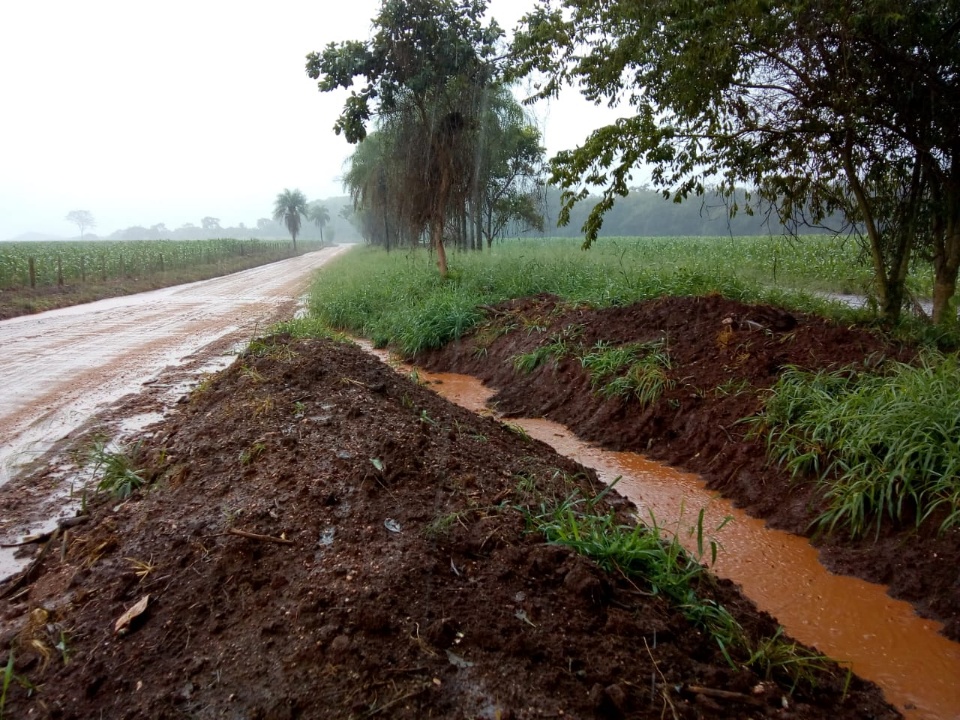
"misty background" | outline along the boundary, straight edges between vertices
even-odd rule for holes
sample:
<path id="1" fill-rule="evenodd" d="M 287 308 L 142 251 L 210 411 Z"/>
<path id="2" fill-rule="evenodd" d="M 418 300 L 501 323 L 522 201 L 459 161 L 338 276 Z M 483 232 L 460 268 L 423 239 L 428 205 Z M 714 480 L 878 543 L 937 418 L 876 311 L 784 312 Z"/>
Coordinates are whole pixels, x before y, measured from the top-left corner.
<path id="1" fill-rule="evenodd" d="M 279 0 L 270 4 L 240 4 L 219 0 L 174 0 L 161 4 L 128 3 L 118 0 L 4 3 L 0 9 L 0 93 L 5 105 L 0 141 L 0 241 L 79 238 L 79 228 L 64 218 L 72 210 L 88 210 L 97 223 L 84 236 L 115 239 L 287 237 L 286 229 L 269 219 L 276 195 L 286 188 L 300 188 L 310 200 L 324 201 L 332 218 L 324 237 L 341 242 L 359 241 L 359 235 L 340 212 L 348 202 L 340 178 L 353 147 L 331 131 L 347 93 L 320 93 L 305 72 L 305 55 L 332 42 L 367 38 L 380 0 L 360 0 L 338 5 L 297 0 Z M 686 234 L 750 234 L 767 231 L 762 218 L 737 217 L 732 222 L 711 198 L 678 206 L 643 191 L 620 202 L 604 223 L 605 235 Z M 549 155 L 580 143 L 591 130 L 618 117 L 619 110 L 593 106 L 568 90 L 557 100 L 531 107 Z M 489 12 L 509 34 L 534 0 L 491 0 Z M 551 191 L 546 202 L 546 235 L 577 235 L 590 204 L 578 207 L 567 229 L 554 228 L 560 199 Z M 319 230 L 305 221 L 303 238 L 319 237 Z"/>
<path id="2" fill-rule="evenodd" d="M 353 147 L 331 131 L 347 93 L 320 93 L 305 72 L 305 56 L 331 42 L 367 38 L 380 0 L 355 0 L 337 5 L 299 0 L 239 4 L 222 0 L 173 0 L 160 4 L 132 3 L 119 0 L 44 0 L 28 3 L 3 3 L 0 7 L 0 95 L 4 102 L 0 149 L 0 241 L 32 233 L 30 237 L 71 238 L 81 234 L 65 217 L 72 210 L 88 210 L 97 222 L 92 232 L 102 238 L 131 227 L 149 227 L 162 223 L 170 231 L 211 216 L 224 228 L 255 225 L 259 218 L 269 216 L 276 195 L 285 188 L 300 188 L 311 201 L 344 196 L 339 177 Z M 613 110 L 593 107 L 574 94 L 534 108 L 550 154 L 580 142 L 591 129 L 617 115 Z M 489 13 L 509 32 L 533 0 L 492 0 Z"/>

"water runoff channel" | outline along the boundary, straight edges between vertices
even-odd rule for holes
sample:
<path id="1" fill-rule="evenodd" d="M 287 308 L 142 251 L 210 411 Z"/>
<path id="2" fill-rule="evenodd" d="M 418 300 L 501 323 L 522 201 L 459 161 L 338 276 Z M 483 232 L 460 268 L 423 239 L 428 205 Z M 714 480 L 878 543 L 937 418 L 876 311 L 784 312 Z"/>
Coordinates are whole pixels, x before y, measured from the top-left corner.
<path id="1" fill-rule="evenodd" d="M 941 624 L 918 617 L 910 605 L 887 596 L 885 586 L 831 573 L 820 564 L 816 549 L 804 538 L 766 527 L 763 521 L 753 518 L 707 489 L 698 476 L 683 473 L 634 453 L 605 451 L 580 440 L 564 426 L 541 418 L 513 418 L 509 421 L 562 454 L 594 469 L 606 484 L 619 479 L 615 488 L 637 506 L 639 519 L 655 517 L 661 527 L 676 534 L 691 552 L 696 550 L 694 527 L 701 509 L 705 510 L 704 528 L 717 528 L 730 518 L 714 536 L 721 546 L 713 572 L 740 585 L 743 591 L 760 609 L 773 615 L 790 636 L 839 661 L 849 663 L 855 673 L 880 685 L 889 701 L 911 720 L 960 720 L 960 646 L 939 634 Z M 416 370 L 418 377 L 444 398 L 481 415 L 493 415 L 486 402 L 495 392 L 471 376 Z M 403 373 L 415 369 L 360 340 L 360 345 Z"/>

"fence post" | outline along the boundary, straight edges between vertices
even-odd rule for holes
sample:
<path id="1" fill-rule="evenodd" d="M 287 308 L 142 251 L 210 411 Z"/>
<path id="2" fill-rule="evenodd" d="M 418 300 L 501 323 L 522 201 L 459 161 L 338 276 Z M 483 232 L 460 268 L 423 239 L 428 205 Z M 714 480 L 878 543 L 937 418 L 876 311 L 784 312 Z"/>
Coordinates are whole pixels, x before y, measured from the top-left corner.
<path id="1" fill-rule="evenodd" d="M 162 251 L 159 255 L 159 259 L 160 271 L 162 274 L 164 271 L 164 259 Z"/>
<path id="2" fill-rule="evenodd" d="M 62 264 L 62 254 L 58 252 L 57 257 L 57 284 L 60 289 L 64 286 L 64 282 Z"/>
<path id="3" fill-rule="evenodd" d="M 101 253 L 101 281 L 105 283 L 107 279 L 106 262 L 106 257 L 105 253 Z"/>
<path id="4" fill-rule="evenodd" d="M 80 258 L 80 265 L 81 283 L 86 283 L 85 270 L 85 256 L 81 255 Z"/>
<path id="5" fill-rule="evenodd" d="M 34 257 L 28 257 L 29 281 L 31 289 L 35 289 L 36 285 L 36 265 Z"/>

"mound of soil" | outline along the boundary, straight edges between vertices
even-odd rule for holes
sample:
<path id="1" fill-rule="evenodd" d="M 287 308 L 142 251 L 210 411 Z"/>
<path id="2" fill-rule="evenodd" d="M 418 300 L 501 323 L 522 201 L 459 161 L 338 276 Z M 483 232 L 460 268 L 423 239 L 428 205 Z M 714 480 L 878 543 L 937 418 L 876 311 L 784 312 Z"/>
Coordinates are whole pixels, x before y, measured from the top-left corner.
<path id="1" fill-rule="evenodd" d="M 490 307 L 490 320 L 470 337 L 417 359 L 426 368 L 474 375 L 499 391 L 491 401 L 505 416 L 545 417 L 564 424 L 582 438 L 613 450 L 639 452 L 697 474 L 736 504 L 778 528 L 809 536 L 816 528 L 814 521 L 823 510 L 822 487 L 814 478 L 801 483 L 767 461 L 762 439 L 749 436 L 749 428 L 739 421 L 761 411 L 765 395 L 786 365 L 816 370 L 868 364 L 875 366 L 887 359 L 909 361 L 916 353 L 864 329 L 837 326 L 829 321 L 768 306 L 747 305 L 718 296 L 667 297 L 626 307 L 595 309 L 568 307 L 552 296 L 546 295 Z M 854 540 L 841 533 L 813 536 L 827 568 L 890 586 L 891 595 L 913 603 L 920 613 L 945 623 L 944 635 L 960 641 L 960 530 L 938 535 L 935 517 L 918 528 L 884 523 L 878 536 Z M 577 359 L 569 357 L 542 365 L 529 375 L 514 370 L 513 357 L 529 352 L 558 336 L 589 349 L 601 340 L 615 346 L 631 342 L 663 341 L 671 362 L 669 377 L 676 382 L 656 403 L 643 408 L 636 400 L 604 399 L 592 390 L 589 377 Z"/>
<path id="2" fill-rule="evenodd" d="M 1 604 L 0 663 L 6 668 L 11 653 L 14 678 L 5 698 L 4 717 L 110 718 L 352 718 L 369 717 L 530 718 L 535 717 L 896 718 L 874 686 L 854 678 L 845 694 L 843 670 L 819 675 L 815 689 L 802 682 L 791 696 L 788 683 L 730 665 L 717 646 L 660 597 L 527 530 L 524 512 L 580 493 L 593 498 L 602 488 L 591 473 L 496 422 L 458 409 L 349 344 L 274 338 L 195 391 L 172 417 L 151 428 L 142 449 L 148 485 L 124 501 L 90 498 L 87 522 L 50 541 L 27 586 Z M 729 608 L 753 639 L 775 633 L 775 622 L 757 611 L 728 583 L 706 578 L 697 592 Z M 628 520 L 628 503 L 610 492 L 597 508 Z"/>

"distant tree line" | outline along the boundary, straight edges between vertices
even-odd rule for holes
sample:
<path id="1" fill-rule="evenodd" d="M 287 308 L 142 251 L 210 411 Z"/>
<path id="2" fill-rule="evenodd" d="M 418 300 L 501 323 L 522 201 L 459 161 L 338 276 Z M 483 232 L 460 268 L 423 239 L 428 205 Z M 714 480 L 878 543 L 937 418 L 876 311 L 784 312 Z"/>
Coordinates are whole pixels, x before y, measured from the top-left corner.
<path id="1" fill-rule="evenodd" d="M 223 226 L 218 218 L 208 216 L 200 219 L 198 223 L 188 222 L 172 229 L 162 222 L 146 226 L 136 225 L 121 229 L 101 238 L 88 232 L 85 239 L 134 240 L 187 240 L 224 238 L 247 239 L 276 239 L 289 237 L 290 233 L 283 219 L 275 220 L 271 217 L 261 217 L 251 224 L 241 223 L 234 226 Z M 298 233 L 298 238 L 310 241 L 334 241 L 351 242 L 360 240 L 360 236 L 352 223 L 340 213 L 342 208 L 350 209 L 350 199 L 346 197 L 335 197 L 318 201 L 327 211 L 329 219 L 321 225 L 315 224 L 318 210 L 314 203 L 308 204 L 308 215 Z"/>

